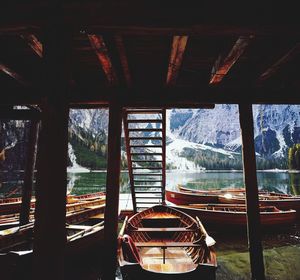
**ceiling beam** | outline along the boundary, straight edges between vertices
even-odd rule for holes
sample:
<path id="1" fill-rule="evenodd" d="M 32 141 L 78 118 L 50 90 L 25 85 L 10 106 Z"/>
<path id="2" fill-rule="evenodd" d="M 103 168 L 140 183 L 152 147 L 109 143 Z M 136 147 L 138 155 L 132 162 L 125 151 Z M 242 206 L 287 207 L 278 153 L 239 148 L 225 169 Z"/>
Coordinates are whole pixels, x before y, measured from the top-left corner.
<path id="1" fill-rule="evenodd" d="M 298 43 L 286 54 L 270 67 L 264 72 L 261 74 L 258 80 L 259 83 L 264 81 L 268 79 L 276 73 L 282 67 L 290 61 L 297 55 L 299 55 L 300 51 L 300 43 Z"/>
<path id="2" fill-rule="evenodd" d="M 101 35 L 88 35 L 89 41 L 95 52 L 101 65 L 104 72 L 108 81 L 109 85 L 115 86 L 119 83 L 118 82 L 117 76 L 112 64 L 111 60 L 109 56 L 107 48 Z"/>
<path id="3" fill-rule="evenodd" d="M 42 58 L 43 56 L 43 47 L 42 43 L 38 40 L 36 36 L 32 34 L 24 34 L 20 36 L 22 37 L 21 38 L 25 40 L 27 43 L 38 56 Z"/>
<path id="4" fill-rule="evenodd" d="M 27 81 L 20 75 L 10 68 L 4 64 L 3 65 L 0 61 L 0 71 L 2 71 L 17 81 L 24 86 L 29 86 L 29 82 Z"/>
<path id="5" fill-rule="evenodd" d="M 240 103 L 261 104 L 300 104 L 300 89 L 292 87 L 277 88 L 249 87 L 224 87 L 221 85 L 218 87 L 212 87 L 208 85 L 201 87 L 181 87 L 149 88 L 136 88 L 104 87 L 96 89 L 94 88 L 81 88 L 75 87 L 71 89 L 69 97 L 70 104 L 76 104 L 97 105 L 101 106 L 109 104 L 111 98 L 116 98 L 128 106 L 157 106 L 195 108 L 200 104 L 205 104 L 209 103 L 218 104 L 236 104 Z M 17 105 L 40 104 L 45 97 L 45 93 L 41 92 L 40 88 L 28 87 L 24 88 L 3 88 L 0 90 L 6 93 L 5 99 L 1 99 L 0 103 L 4 105 Z"/>
<path id="6" fill-rule="evenodd" d="M 251 36 L 240 36 L 227 56 L 223 60 L 221 55 L 218 57 L 212 69 L 211 78 L 209 83 L 212 84 L 216 84 L 221 82 L 224 77 L 229 71 L 239 58 L 242 55 L 249 44 L 251 40 L 254 36 L 250 35 Z"/>
<path id="7" fill-rule="evenodd" d="M 169 86 L 175 85 L 179 72 L 179 70 L 181 66 L 184 53 L 186 48 L 188 37 L 189 36 L 174 36 L 173 39 L 170 57 L 169 61 L 168 68 L 166 83 Z"/>
<path id="8" fill-rule="evenodd" d="M 120 60 L 122 66 L 123 72 L 127 86 L 130 87 L 132 86 L 132 80 L 129 67 L 126 51 L 123 40 L 122 36 L 118 35 L 114 36 L 114 37 L 117 49 L 119 54 Z"/>

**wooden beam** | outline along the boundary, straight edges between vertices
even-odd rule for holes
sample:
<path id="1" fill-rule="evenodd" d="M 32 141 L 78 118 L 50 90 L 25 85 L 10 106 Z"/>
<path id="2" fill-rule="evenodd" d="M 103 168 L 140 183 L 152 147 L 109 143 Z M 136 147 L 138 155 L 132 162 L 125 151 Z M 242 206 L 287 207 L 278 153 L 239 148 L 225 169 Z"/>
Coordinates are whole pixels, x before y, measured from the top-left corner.
<path id="1" fill-rule="evenodd" d="M 0 71 L 2 71 L 17 81 L 24 86 L 29 86 L 29 82 L 28 82 L 20 75 L 6 65 L 0 62 Z"/>
<path id="2" fill-rule="evenodd" d="M 94 50 L 105 74 L 109 84 L 114 86 L 118 84 L 118 81 L 116 73 L 114 69 L 110 58 L 108 52 L 107 48 L 102 37 L 103 36 L 95 35 L 88 35 L 88 37 L 90 41 L 90 43 Z"/>
<path id="3" fill-rule="evenodd" d="M 115 273 L 117 261 L 117 248 L 118 226 L 118 214 L 119 198 L 120 176 L 121 152 L 121 141 L 122 119 L 122 108 L 117 101 L 110 102 L 109 115 L 108 147 L 107 171 L 106 190 L 106 202 L 104 222 L 104 235 L 106 247 L 105 250 L 106 253 L 104 277 L 105 280 L 115 279 Z"/>
<path id="4" fill-rule="evenodd" d="M 265 278 L 264 269 L 263 250 L 261 242 L 261 228 L 259 208 L 259 203 L 256 170 L 256 162 L 254 142 L 254 133 L 252 104 L 239 104 L 239 110 L 242 139 L 242 150 L 244 174 L 244 182 L 246 190 L 247 221 L 248 239 L 252 279 L 257 279 L 264 280 Z"/>
<path id="5" fill-rule="evenodd" d="M 132 86 L 132 80 L 129 67 L 128 61 L 124 44 L 122 36 L 117 35 L 113 37 L 115 38 L 115 40 L 121 63 L 124 75 L 127 86 L 130 87 Z"/>
<path id="6" fill-rule="evenodd" d="M 173 39 L 170 57 L 169 62 L 167 75 L 166 84 L 170 86 L 175 85 L 182 62 L 182 61 L 188 38 L 188 36 L 174 36 Z"/>
<path id="7" fill-rule="evenodd" d="M 226 58 L 222 59 L 222 58 L 221 54 L 216 61 L 214 67 L 213 65 L 211 77 L 209 84 L 216 84 L 221 82 L 224 77 L 229 71 L 239 58 L 242 55 L 249 44 L 251 40 L 255 36 L 249 35 L 251 36 L 240 36 L 229 53 Z"/>
<path id="8" fill-rule="evenodd" d="M 4 106 L 0 106 L 0 119 L 17 120 L 39 120 L 41 117 L 41 115 L 39 111 L 32 109 L 13 109 L 10 107 Z"/>
<path id="9" fill-rule="evenodd" d="M 38 56 L 42 58 L 43 54 L 43 48 L 42 43 L 38 40 L 36 36 L 32 34 L 23 34 L 25 35 L 21 35 L 21 38 L 25 40 L 27 43 Z"/>
<path id="10" fill-rule="evenodd" d="M 208 84 L 204 86 L 194 87 L 161 87 L 147 88 L 101 87 L 96 91 L 93 87 L 81 88 L 76 87 L 70 90 L 69 101 L 70 106 L 95 105 L 107 106 L 112 96 L 119 99 L 122 104 L 126 107 L 133 107 L 148 106 L 159 107 L 176 108 L 177 106 L 181 108 L 196 108 L 202 104 L 212 103 L 215 104 L 237 104 L 241 102 L 252 104 L 300 104 L 300 88 L 286 86 L 281 88 L 256 87 L 252 86 L 230 87 L 223 87 L 222 83 L 217 87 L 213 87 Z M 5 99 L 1 99 L 1 103 L 6 105 L 17 104 L 21 105 L 36 104 L 41 104 L 43 99 L 47 97 L 48 93 L 44 91 L 42 92 L 35 87 L 2 89 L 2 91 L 7 93 Z"/>
<path id="11" fill-rule="evenodd" d="M 37 147 L 39 131 L 39 120 L 35 120 L 31 122 L 29 137 L 29 141 L 27 155 L 27 159 L 25 169 L 24 180 L 24 184 L 22 190 L 22 202 L 20 212 L 20 225 L 24 225 L 29 223 L 29 219 L 31 202 L 33 185 L 36 159 L 37 151 Z"/>
<path id="12" fill-rule="evenodd" d="M 300 43 L 299 43 L 294 47 L 286 54 L 275 63 L 262 74 L 261 75 L 258 80 L 258 82 L 262 82 L 268 79 L 276 73 L 282 67 L 290 61 L 296 56 L 299 55 L 300 51 Z"/>
<path id="13" fill-rule="evenodd" d="M 70 73 L 70 55 L 72 52 L 72 48 L 70 32 L 67 31 L 61 21 L 50 26 L 44 31 L 43 76 L 43 90 L 47 93 L 41 105 L 42 113 L 42 127 L 40 135 L 39 147 L 37 163 L 37 177 L 36 200 L 34 234 L 33 267 L 34 279 L 65 279 L 64 274 L 64 265 L 66 241 L 66 202 L 67 180 L 68 138 L 68 130 L 69 110 L 67 96 L 68 96 Z"/>

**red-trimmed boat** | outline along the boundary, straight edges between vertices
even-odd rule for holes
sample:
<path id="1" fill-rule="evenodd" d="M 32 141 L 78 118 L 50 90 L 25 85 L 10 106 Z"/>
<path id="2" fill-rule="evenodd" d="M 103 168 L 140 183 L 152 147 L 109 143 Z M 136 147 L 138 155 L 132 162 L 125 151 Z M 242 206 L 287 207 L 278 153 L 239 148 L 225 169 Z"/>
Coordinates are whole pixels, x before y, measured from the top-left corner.
<path id="1" fill-rule="evenodd" d="M 166 200 L 175 204 L 181 204 L 202 203 L 218 203 L 218 197 L 219 193 L 215 193 L 211 194 L 209 193 L 200 193 L 186 192 L 170 190 L 166 190 L 165 192 L 166 196 Z"/>
<path id="2" fill-rule="evenodd" d="M 300 196 L 295 196 L 283 194 L 284 195 L 276 194 L 259 194 L 259 204 L 263 206 L 274 206 L 278 208 L 278 209 L 285 210 L 293 209 L 297 211 L 297 215 L 300 216 Z M 239 195 L 225 194 L 219 196 L 219 201 L 220 203 L 231 204 L 245 204 L 245 195 Z"/>
<path id="3" fill-rule="evenodd" d="M 123 279 L 139 280 L 142 279 L 183 279 L 187 280 L 198 279 L 215 279 L 215 273 L 217 265 L 216 259 L 216 255 L 213 248 L 215 242 L 208 234 L 198 218 L 195 219 L 188 215 L 171 207 L 161 205 L 157 205 L 136 214 L 124 222 L 119 238 L 119 262 Z"/>
<path id="4" fill-rule="evenodd" d="M 246 208 L 245 204 L 191 204 L 189 205 L 171 205 L 176 209 L 182 211 L 194 217 L 198 217 L 204 222 L 215 227 L 222 227 L 223 230 L 225 225 L 244 227 L 247 225 L 247 217 Z M 297 216 L 295 210 L 280 210 L 274 206 L 260 206 L 260 219 L 262 227 L 277 227 L 294 224 L 296 221 Z"/>

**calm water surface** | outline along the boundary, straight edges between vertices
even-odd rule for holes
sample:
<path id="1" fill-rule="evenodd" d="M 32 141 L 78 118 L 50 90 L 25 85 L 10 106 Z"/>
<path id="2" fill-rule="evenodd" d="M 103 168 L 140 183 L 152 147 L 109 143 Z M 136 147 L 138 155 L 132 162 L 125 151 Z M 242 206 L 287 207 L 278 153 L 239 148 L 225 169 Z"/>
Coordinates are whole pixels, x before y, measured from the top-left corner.
<path id="1" fill-rule="evenodd" d="M 185 172 L 171 171 L 167 173 L 167 180 L 166 184 L 168 189 L 174 189 L 179 183 L 193 189 L 211 189 L 233 187 L 238 188 L 243 186 L 243 172 L 215 172 L 211 171 L 205 172 Z M 259 188 L 266 190 L 292 194 L 300 194 L 300 173 L 276 172 L 258 172 L 257 175 Z M 104 191 L 106 183 L 106 172 L 90 172 L 88 173 L 68 173 L 69 182 L 68 187 L 69 191 L 73 194 L 79 194 L 98 191 Z M 121 172 L 121 180 L 120 189 L 121 193 L 130 193 L 129 184 L 129 178 L 127 172 Z"/>

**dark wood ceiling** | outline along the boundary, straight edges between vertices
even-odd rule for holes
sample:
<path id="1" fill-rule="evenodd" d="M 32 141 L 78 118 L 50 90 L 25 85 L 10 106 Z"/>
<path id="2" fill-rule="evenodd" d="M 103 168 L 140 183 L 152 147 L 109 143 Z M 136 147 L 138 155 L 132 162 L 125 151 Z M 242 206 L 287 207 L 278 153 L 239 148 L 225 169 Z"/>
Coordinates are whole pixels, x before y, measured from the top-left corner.
<path id="1" fill-rule="evenodd" d="M 234 12 L 227 6 L 222 5 L 223 12 L 211 10 L 212 5 L 207 5 L 206 9 L 195 11 L 197 6 L 188 6 L 188 2 L 170 9 L 167 5 L 148 4 L 144 1 L 114 1 L 110 4 L 103 2 L 88 1 L 83 4 L 70 0 L 59 10 L 50 6 L 47 1 L 40 1 L 39 4 L 8 6 L 4 11 L 0 28 L 0 79 L 2 92 L 6 93 L 8 102 L 35 103 L 43 95 L 40 82 L 43 74 L 43 57 L 42 53 L 44 29 L 53 21 L 52 15 L 61 15 L 57 28 L 69 28 L 72 38 L 70 88 L 74 103 L 90 103 L 108 100 L 111 93 L 147 101 L 159 98 L 166 103 L 176 99 L 190 104 L 193 100 L 214 103 L 234 103 L 243 101 L 273 103 L 300 103 L 298 69 L 300 57 L 300 28 L 292 20 L 292 15 L 286 23 L 275 22 L 274 17 L 281 9 L 275 9 L 268 12 L 264 6 L 257 10 L 253 8 L 249 10 L 256 13 L 257 23 L 247 14 L 241 15 L 242 7 Z M 281 14 L 288 12 L 282 9 Z"/>

